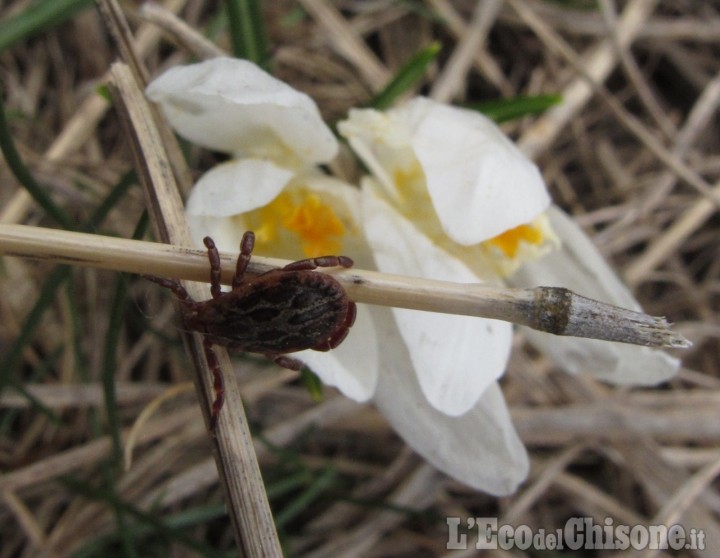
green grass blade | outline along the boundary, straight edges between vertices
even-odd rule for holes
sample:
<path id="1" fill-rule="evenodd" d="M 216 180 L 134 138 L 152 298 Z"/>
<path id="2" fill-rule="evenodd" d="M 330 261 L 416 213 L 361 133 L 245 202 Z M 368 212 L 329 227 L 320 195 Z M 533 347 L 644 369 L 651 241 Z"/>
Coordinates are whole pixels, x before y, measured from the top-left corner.
<path id="1" fill-rule="evenodd" d="M 12 380 L 9 385 L 26 398 L 34 409 L 45 415 L 54 425 L 60 425 L 62 422 L 61 418 L 56 414 L 39 399 L 37 398 L 22 385 L 16 381 Z M 32 372 L 31 382 L 44 378 L 53 368 L 63 352 L 62 347 L 58 347 L 47 356 L 44 359 Z M 7 432 L 12 423 L 21 410 L 16 408 L 11 408 L 0 414 L 0 433 Z"/>
<path id="2" fill-rule="evenodd" d="M 115 386 L 115 380 L 117 365 L 117 348 L 122 334 L 127 304 L 128 282 L 131 278 L 126 274 L 119 274 L 116 280 L 115 291 L 110 311 L 109 321 L 104 343 L 102 367 L 103 372 L 102 377 L 104 400 L 107 416 L 108 427 L 113 441 L 113 461 L 118 464 L 122 463 L 123 453 L 120 435 L 121 425 L 118 416 Z M 144 212 L 133 234 L 133 240 L 142 238 L 149 225 L 149 218 L 148 213 Z"/>
<path id="3" fill-rule="evenodd" d="M 393 79 L 387 84 L 383 90 L 379 93 L 370 101 L 369 106 L 376 109 L 381 110 L 389 108 L 398 98 L 410 90 L 423 78 L 427 68 L 437 57 L 441 50 L 441 45 L 437 42 L 433 42 L 429 46 L 422 50 L 412 57 L 410 61 L 401 68 Z"/>
<path id="4" fill-rule="evenodd" d="M 70 276 L 70 269 L 66 266 L 58 266 L 48 276 L 33 307 L 28 314 L 12 347 L 0 364 L 0 392 L 9 384 L 14 381 L 16 371 L 21 363 L 23 349 L 29 344 L 36 329 L 39 325 L 44 312 L 55 300 L 57 289 L 62 286 Z"/>
<path id="5" fill-rule="evenodd" d="M 92 0 L 39 0 L 15 16 L 0 23 L 0 52 L 20 41 L 36 35 L 69 19 L 74 16 L 76 12 L 91 5 Z"/>
<path id="6" fill-rule="evenodd" d="M 10 169 L 17 179 L 33 198 L 45 211 L 51 217 L 67 230 L 76 230 L 78 225 L 55 203 L 42 186 L 37 183 L 32 175 L 22 161 L 16 149 L 7 121 L 3 95 L 0 95 L 0 148 Z"/>
<path id="7" fill-rule="evenodd" d="M 309 487 L 294 500 L 285 506 L 275 517 L 275 523 L 278 529 L 282 529 L 288 523 L 308 508 L 310 504 L 318 498 L 336 483 L 338 476 L 338 472 L 334 469 L 328 468 L 322 472 Z"/>
<path id="8" fill-rule="evenodd" d="M 249 60 L 264 67 L 267 60 L 267 51 L 266 36 L 260 6 L 260 0 L 225 0 L 225 6 L 229 24 L 233 52 L 236 57 Z"/>
<path id="9" fill-rule="evenodd" d="M 558 94 L 543 94 L 545 95 L 527 96 L 522 96 L 509 99 L 502 99 L 467 105 L 468 108 L 479 111 L 499 123 L 519 118 L 524 116 L 539 114 L 562 102 L 562 96 Z"/>
<path id="10" fill-rule="evenodd" d="M 308 391 L 315 402 L 321 402 L 324 397 L 324 385 L 318 376 L 308 368 L 304 367 L 300 373 L 300 378 L 303 384 Z"/>
<path id="11" fill-rule="evenodd" d="M 282 477 L 267 484 L 266 489 L 267 496 L 271 501 L 285 496 L 310 484 L 313 477 L 313 472 L 306 468 L 302 468 L 292 473 L 285 473 Z"/>
<path id="12" fill-rule="evenodd" d="M 138 183 L 134 169 L 124 174 L 113 188 L 94 210 L 87 223 L 83 226 L 82 230 L 88 232 L 94 232 L 99 225 L 103 222 L 113 208 L 123 199 L 130 187 Z"/>
<path id="13" fill-rule="evenodd" d="M 176 526 L 147 512 L 125 502 L 115 494 L 105 489 L 99 489 L 87 483 L 71 477 L 64 477 L 59 481 L 69 489 L 81 496 L 104 503 L 120 511 L 128 518 L 134 519 L 138 522 L 131 528 L 136 540 L 140 537 L 156 539 L 158 535 L 170 542 L 182 545 L 202 556 L 223 556 L 223 554 L 203 543 L 196 541 L 186 534 L 186 529 L 184 525 Z M 117 539 L 117 534 L 111 538 L 102 538 L 105 553 L 97 553 L 98 548 L 94 546 L 98 541 L 93 541 L 92 546 L 94 553 L 87 546 L 73 556 L 89 556 L 106 555 Z"/>
<path id="14" fill-rule="evenodd" d="M 118 345 L 123 332 L 128 296 L 128 285 L 130 278 L 127 274 L 118 274 L 115 281 L 115 286 L 103 348 L 102 359 L 102 382 L 108 429 L 113 443 L 113 449 L 110 459 L 106 461 L 103 467 L 104 481 L 111 491 L 115 494 L 116 476 L 121 470 L 123 454 L 121 439 L 121 426 L 118 410 L 115 383 Z M 114 504 L 113 509 L 119 538 L 125 555 L 129 558 L 140 556 L 136 548 L 136 543 L 132 527 L 128 523 L 124 510 Z M 133 234 L 134 239 L 142 238 L 149 225 L 149 214 L 144 211 Z"/>
<path id="15" fill-rule="evenodd" d="M 0 361 L 0 393 L 7 385 L 17 385 L 17 371 L 21 363 L 23 350 L 30 342 L 35 331 L 39 325 L 43 314 L 54 302 L 57 290 L 70 278 L 71 272 L 69 266 L 58 266 L 49 273 L 34 305 L 26 317 L 19 334 L 10 350 Z M 97 228 L 103 221 L 112 208 L 123 196 L 132 185 L 136 184 L 133 173 L 128 173 L 118 183 L 93 213 L 89 220 L 80 230 L 91 231 Z"/>

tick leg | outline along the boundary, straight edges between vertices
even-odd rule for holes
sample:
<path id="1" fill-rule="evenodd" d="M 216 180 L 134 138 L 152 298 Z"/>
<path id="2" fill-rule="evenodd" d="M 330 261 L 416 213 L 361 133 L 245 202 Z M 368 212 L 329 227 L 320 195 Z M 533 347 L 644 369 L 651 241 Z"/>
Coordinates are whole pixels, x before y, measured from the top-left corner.
<path id="1" fill-rule="evenodd" d="M 191 309 L 197 307 L 197 302 L 192 299 L 187 291 L 178 281 L 159 277 L 150 275 L 142 275 L 142 277 L 172 291 L 181 304 L 186 307 Z"/>
<path id="2" fill-rule="evenodd" d="M 206 338 L 203 342 L 206 360 L 213 375 L 213 386 L 215 394 L 215 399 L 212 406 L 210 421 L 210 430 L 214 433 L 220 413 L 224 403 L 224 381 L 220 364 L 212 347 L 213 343 Z"/>
<path id="3" fill-rule="evenodd" d="M 220 279 L 221 275 L 221 262 L 217 248 L 213 240 L 208 236 L 202 240 L 208 251 L 208 257 L 210 264 L 210 272 L 211 294 L 213 298 L 217 298 L 221 296 L 221 283 Z"/>
<path id="4" fill-rule="evenodd" d="M 241 283 L 248 265 L 250 261 L 252 252 L 254 248 L 255 236 L 252 231 L 246 231 L 243 236 L 240 245 L 240 253 L 237 260 L 235 274 L 233 278 L 232 287 L 234 289 L 238 287 Z"/>
<path id="5" fill-rule="evenodd" d="M 304 363 L 296 359 L 282 355 L 277 356 L 265 355 L 275 363 L 280 366 L 287 369 L 299 371 L 305 366 Z"/>
<path id="6" fill-rule="evenodd" d="M 322 257 L 300 260 L 289 264 L 284 267 L 283 270 L 292 271 L 313 270 L 319 267 L 341 267 L 348 268 L 352 267 L 354 263 L 351 258 L 344 256 L 322 256 Z"/>

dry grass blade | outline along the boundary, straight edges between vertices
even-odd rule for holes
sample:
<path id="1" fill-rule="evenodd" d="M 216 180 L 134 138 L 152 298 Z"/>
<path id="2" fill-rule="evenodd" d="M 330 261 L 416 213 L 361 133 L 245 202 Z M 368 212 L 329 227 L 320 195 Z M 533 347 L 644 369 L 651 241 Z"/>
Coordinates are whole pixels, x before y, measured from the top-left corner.
<path id="1" fill-rule="evenodd" d="M 697 512 L 693 509 L 697 501 L 720 474 L 720 458 L 713 462 L 709 463 L 688 479 L 667 501 L 653 519 L 653 523 L 664 525 L 676 525 L 687 515 Z M 720 547 L 717 541 L 720 532 L 714 524 L 710 516 L 706 516 L 699 520 L 705 525 L 706 534 L 712 539 L 708 542 L 706 550 L 713 553 Z M 648 558 L 657 555 L 657 550 L 652 549 L 642 554 Z M 668 534 L 666 533 L 664 542 L 666 543 Z"/>
<path id="2" fill-rule="evenodd" d="M 112 81 L 117 103 L 133 147 L 136 165 L 144 185 L 156 231 L 163 240 L 173 244 L 190 245 L 190 235 L 184 220 L 183 206 L 161 136 L 154 126 L 154 117 L 136 80 L 146 77 L 146 71 L 134 54 L 132 38 L 122 13 L 114 2 L 103 2 L 101 6 L 108 25 L 113 31 L 124 58 L 133 64 L 133 72 L 126 66 L 117 63 L 111 70 Z M 234 525 L 237 542 L 246 556 L 281 556 L 280 549 L 264 485 L 254 451 L 252 438 L 234 377 L 230 376 L 225 382 L 225 410 L 216 426 L 215 442 L 218 468 L 228 499 L 228 508 Z M 204 353 L 202 337 L 196 334 L 187 336 L 188 345 L 197 373 L 197 385 L 207 420 L 211 403 L 215 398 L 212 375 Z M 216 351 L 221 366 L 227 371 L 231 368 L 226 351 Z M 188 293 L 202 298 L 200 287 L 188 285 Z"/>
<path id="3" fill-rule="evenodd" d="M 332 272 L 354 301 L 359 302 L 445 313 L 461 314 L 507 321 L 549 333 L 664 348 L 687 348 L 692 344 L 680 334 L 672 331 L 667 320 L 586 298 L 563 288 L 539 287 L 532 289 L 509 289 L 476 284 L 463 284 L 353 269 Z M 130 272 L 207 281 L 207 266 L 204 253 L 197 250 L 82 234 L 0 224 L 0 253 L 45 259 L 53 261 Z M 248 269 L 249 273 L 255 275 L 286 265 L 289 261 L 254 257 Z M 234 267 L 234 257 L 224 255 L 224 284 L 230 284 Z M 54 242 L 48 246 L 45 239 L 53 236 Z M 206 293 L 201 293 L 200 299 L 208 298 Z"/>
<path id="4" fill-rule="evenodd" d="M 228 496 L 228 507 L 235 524 L 238 543 L 247 556 L 281 556 L 280 549 L 264 486 L 253 448 L 252 438 L 234 377 L 228 374 L 225 383 L 225 406 L 216 427 L 216 441 L 218 469 Z M 117 91 L 118 107 L 127 120 L 126 125 L 133 143 L 138 169 L 144 183 L 159 235 L 168 242 L 187 246 L 192 244 L 184 220 L 183 206 L 158 132 L 154 128 L 154 120 L 143 95 L 129 69 L 117 63 L 112 69 L 113 86 Z M 205 417 L 209 420 L 210 406 L 215 397 L 211 372 L 204 354 L 202 336 L 195 334 L 188 336 L 188 345 L 196 370 Z M 187 289 L 191 296 L 207 298 L 207 293 L 199 286 L 187 284 Z M 216 351 L 222 368 L 229 371 L 231 367 L 226 351 Z"/>
<path id="5" fill-rule="evenodd" d="M 391 74 L 377 59 L 369 48 L 359 38 L 353 30 L 340 15 L 336 7 L 323 0 L 301 0 L 302 6 L 316 19 L 331 43 L 341 55 L 349 60 L 359 68 L 373 90 L 378 90 L 390 80 Z"/>
<path id="6" fill-rule="evenodd" d="M 189 51 L 193 53 L 200 59 L 205 59 L 227 55 L 224 51 L 208 40 L 187 24 L 171 12 L 165 9 L 161 6 L 153 2 L 146 2 L 140 7 L 139 15 L 149 22 L 156 24 L 178 41 Z"/>
<path id="7" fill-rule="evenodd" d="M 631 114 L 601 85 L 597 81 L 595 75 L 585 69 L 585 64 L 561 38 L 533 14 L 531 10 L 516 0 L 509 0 L 517 11 L 522 14 L 528 23 L 548 45 L 560 52 L 570 61 L 580 74 L 579 81 L 574 82 L 573 96 L 581 103 L 589 99 L 591 90 L 601 98 L 621 124 L 633 133 L 665 164 L 684 180 L 716 205 L 720 207 L 720 197 L 701 176 L 671 153 L 638 119 Z M 624 33 L 618 35 L 621 46 L 631 39 L 633 34 L 638 32 L 640 25 L 651 11 L 654 3 L 643 0 L 635 0 L 625 11 L 627 29 L 623 29 Z M 612 66 L 609 53 L 593 52 L 593 61 L 597 63 L 597 73 L 604 79 Z M 531 137 L 525 136 L 520 144 L 527 153 L 534 156 L 537 152 Z M 554 123 L 560 125 L 573 114 L 562 104 L 557 111 L 563 115 Z M 543 137 L 547 132 L 544 126 L 537 125 Z M 609 41 L 608 48 L 612 48 Z"/>

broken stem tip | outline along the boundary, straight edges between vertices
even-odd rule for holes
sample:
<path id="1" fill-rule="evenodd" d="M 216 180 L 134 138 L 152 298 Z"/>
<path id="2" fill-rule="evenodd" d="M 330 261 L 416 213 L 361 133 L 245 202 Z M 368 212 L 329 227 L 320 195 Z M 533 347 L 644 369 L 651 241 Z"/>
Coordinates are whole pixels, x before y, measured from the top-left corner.
<path id="1" fill-rule="evenodd" d="M 656 317 L 584 297 L 564 288 L 556 287 L 537 287 L 535 291 L 535 310 L 531 327 L 543 331 L 560 335 L 600 339 L 659 348 L 686 348 L 692 345 L 684 336 L 670 329 L 671 324 L 664 317 Z"/>

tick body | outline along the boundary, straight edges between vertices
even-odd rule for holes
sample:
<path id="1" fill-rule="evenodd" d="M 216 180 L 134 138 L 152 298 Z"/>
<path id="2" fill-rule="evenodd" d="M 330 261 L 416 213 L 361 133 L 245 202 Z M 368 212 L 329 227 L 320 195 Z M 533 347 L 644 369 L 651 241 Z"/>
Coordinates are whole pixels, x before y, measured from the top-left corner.
<path id="1" fill-rule="evenodd" d="M 254 232 L 248 231 L 243 235 L 231 290 L 223 293 L 220 282 L 220 258 L 214 242 L 209 236 L 204 239 L 210 264 L 211 299 L 204 301 L 194 301 L 178 281 L 151 276 L 144 277 L 173 291 L 182 306 L 185 326 L 203 335 L 206 357 L 214 376 L 215 401 L 213 405 L 210 425 L 213 430 L 224 401 L 224 385 L 219 364 L 211 345 L 219 345 L 238 351 L 260 353 L 283 367 L 298 370 L 303 367 L 303 363 L 285 355 L 307 349 L 327 351 L 338 346 L 344 339 L 355 320 L 356 308 L 338 281 L 329 275 L 312 271 L 319 267 L 352 267 L 353 261 L 345 256 L 327 256 L 297 261 L 247 280 L 244 277 L 254 246 Z"/>

